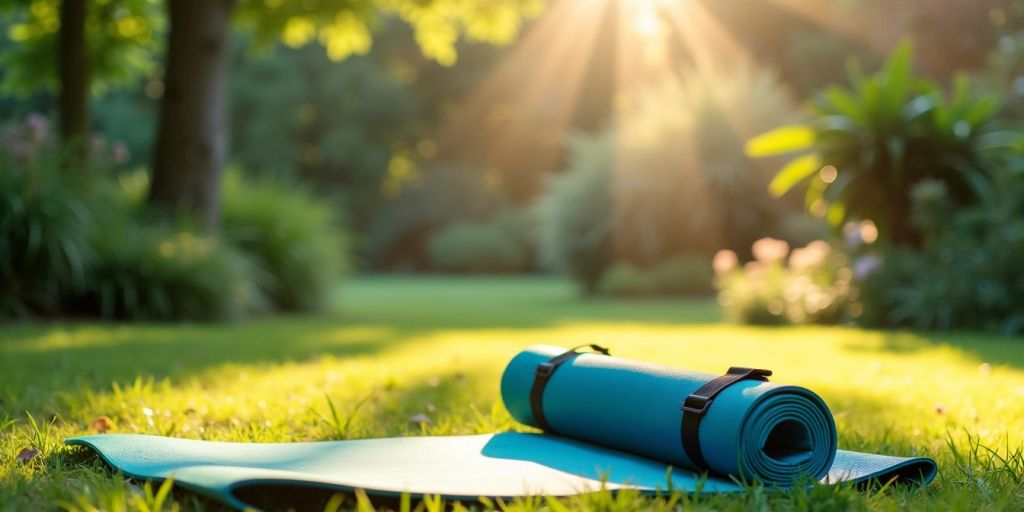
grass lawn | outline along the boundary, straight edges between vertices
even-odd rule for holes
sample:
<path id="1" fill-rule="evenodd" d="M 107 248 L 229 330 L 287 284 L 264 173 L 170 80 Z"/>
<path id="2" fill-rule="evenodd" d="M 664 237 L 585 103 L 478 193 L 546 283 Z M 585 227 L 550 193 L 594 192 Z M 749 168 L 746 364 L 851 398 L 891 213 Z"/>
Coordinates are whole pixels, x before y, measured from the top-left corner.
<path id="1" fill-rule="evenodd" d="M 621 301 L 577 299 L 568 283 L 540 278 L 399 277 L 365 277 L 348 282 L 338 297 L 339 314 L 311 317 L 275 317 L 231 325 L 128 325 L 79 323 L 0 326 L 0 509 L 145 509 L 155 504 L 141 484 L 127 482 L 87 454 L 61 446 L 62 437 L 93 433 L 97 418 L 109 418 L 114 433 L 141 433 L 235 441 L 291 441 L 427 434 L 471 434 L 518 428 L 499 402 L 498 387 L 502 367 L 520 348 L 537 343 L 571 345 L 596 342 L 612 347 L 617 356 L 718 373 L 732 365 L 772 368 L 776 381 L 804 385 L 820 393 L 835 413 L 842 448 L 905 455 L 928 455 L 938 460 L 941 474 L 929 489 L 892 489 L 867 493 L 844 487 L 820 487 L 783 495 L 754 488 L 739 496 L 640 498 L 630 493 L 604 493 L 567 500 L 527 500 L 509 505 L 508 509 L 713 509 L 934 510 L 1024 509 L 1024 339 L 965 333 L 930 334 L 862 330 L 844 327 L 756 328 L 722 324 L 715 304 L 708 300 Z M 181 491 L 169 497 L 185 510 L 221 508 Z M 31 446 L 40 453 L 26 464 L 18 460 L 18 453 Z M 418 413 L 430 416 L 430 425 L 417 425 L 409 420 Z"/>

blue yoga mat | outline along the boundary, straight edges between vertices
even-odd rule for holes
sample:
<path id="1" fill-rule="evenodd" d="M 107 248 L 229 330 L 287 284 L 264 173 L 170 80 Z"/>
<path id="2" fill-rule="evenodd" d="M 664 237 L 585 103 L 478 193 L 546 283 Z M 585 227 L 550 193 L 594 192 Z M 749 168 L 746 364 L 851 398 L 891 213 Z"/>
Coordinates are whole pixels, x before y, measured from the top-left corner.
<path id="1" fill-rule="evenodd" d="M 112 466 L 132 477 L 156 480 L 174 478 L 175 484 L 241 509 L 260 504 L 256 497 L 276 496 L 298 501 L 306 494 L 361 489 L 374 496 L 437 495 L 452 499 L 474 500 L 480 497 L 510 498 L 531 495 L 564 496 L 599 490 L 631 488 L 647 494 L 667 491 L 736 492 L 755 480 L 779 491 L 814 480 L 826 483 L 892 481 L 927 485 L 938 471 L 933 460 L 837 451 L 835 425 L 827 406 L 816 394 L 804 388 L 756 381 L 740 381 L 719 394 L 700 425 L 699 442 L 711 472 L 697 472 L 680 444 L 681 404 L 685 397 L 716 376 L 585 353 L 570 359 L 554 373 L 543 392 L 543 415 L 559 435 L 514 432 L 469 436 L 413 437 L 301 443 L 228 443 L 138 435 L 99 435 L 67 439 L 66 443 L 90 447 Z M 501 396 L 512 416 L 524 424 L 538 426 L 531 413 L 530 392 L 537 366 L 565 349 L 536 345 L 513 357 L 502 377 Z"/>
<path id="2" fill-rule="evenodd" d="M 694 470 L 700 469 L 685 455 L 680 438 L 681 405 L 686 397 L 717 376 L 631 361 L 602 355 L 580 354 L 570 363 L 560 367 L 545 389 L 543 404 L 545 415 L 555 431 L 565 436 L 644 456 L 670 464 Z M 700 426 L 700 445 L 708 464 L 714 473 L 775 484 L 787 484 L 800 477 L 823 478 L 832 466 L 837 449 L 837 434 L 833 417 L 822 399 L 805 388 L 746 379 L 728 387 L 715 398 Z M 566 351 L 560 348 L 539 346 L 522 352 L 511 361 L 503 375 L 501 394 L 512 417 L 525 424 L 540 427 L 531 412 L 529 396 L 537 366 Z"/>

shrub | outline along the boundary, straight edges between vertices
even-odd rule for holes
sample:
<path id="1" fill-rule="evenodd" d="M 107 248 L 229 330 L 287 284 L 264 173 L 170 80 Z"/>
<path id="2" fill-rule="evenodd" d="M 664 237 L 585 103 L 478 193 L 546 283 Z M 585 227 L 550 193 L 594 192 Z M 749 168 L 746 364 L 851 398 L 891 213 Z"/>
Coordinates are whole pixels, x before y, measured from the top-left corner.
<path id="1" fill-rule="evenodd" d="M 706 295 L 714 292 L 713 281 L 713 273 L 710 259 L 702 256 L 680 256 L 662 262 L 650 269 L 658 286 L 659 293 L 666 295 Z"/>
<path id="2" fill-rule="evenodd" d="M 976 206 L 958 209 L 946 184 L 936 181 L 921 182 L 913 191 L 913 222 L 924 235 L 921 249 L 891 248 L 874 257 L 875 264 L 864 267 L 860 296 L 866 324 L 940 329 L 963 328 L 999 331 L 1009 334 L 1024 332 L 1024 280 L 1021 276 L 1019 256 L 1024 253 L 1024 178 L 1019 174 L 1010 173 L 999 177 L 991 194 Z"/>
<path id="3" fill-rule="evenodd" d="M 44 117 L 31 116 L 25 123 L 6 125 L 0 135 L 0 256 L 0 278 L 5 288 L 0 294 L 0 316 L 26 316 L 33 314 L 58 312 L 64 297 L 84 287 L 94 257 L 87 238 L 92 222 L 88 193 L 90 184 L 74 169 L 67 165 L 49 138 Z"/>
<path id="4" fill-rule="evenodd" d="M 633 104 L 619 113 L 609 130 L 597 135 L 579 136 L 569 142 L 569 169 L 553 180 L 540 201 L 541 254 L 568 271 L 585 291 L 593 288 L 610 261 L 619 261 L 647 267 L 682 254 L 711 254 L 724 246 L 743 251 L 759 236 L 774 229 L 787 204 L 772 199 L 766 189 L 772 170 L 771 164 L 749 160 L 741 151 L 747 138 L 765 129 L 795 120 L 796 110 L 774 74 L 744 64 L 728 72 L 705 66 L 688 69 L 641 94 Z"/>
<path id="5" fill-rule="evenodd" d="M 573 137 L 569 143 L 569 168 L 561 174 L 553 177 L 538 203 L 538 247 L 543 261 L 569 274 L 585 295 L 595 293 L 602 274 L 611 260 L 611 182 L 614 148 L 610 132 L 599 135 Z"/>
<path id="6" fill-rule="evenodd" d="M 400 191 L 379 209 L 366 231 L 361 252 L 369 264 L 378 268 L 421 269 L 430 268 L 428 245 L 432 233 L 454 222 L 483 220 L 493 215 L 504 206 L 504 198 L 499 188 L 488 181 L 485 171 L 476 168 L 447 163 L 425 168 L 419 176 L 403 185 Z"/>
<path id="7" fill-rule="evenodd" d="M 6 288 L 0 296 L 0 316 L 86 312 L 109 318 L 165 320 L 215 320 L 233 318 L 266 306 L 265 296 L 277 309 L 311 309 L 321 306 L 345 264 L 344 239 L 330 204 L 313 198 L 307 191 L 266 181 L 244 182 L 236 175 L 229 176 L 225 187 L 223 239 L 219 241 L 147 212 L 142 204 L 149 183 L 144 172 L 116 175 L 108 173 L 110 164 L 125 156 L 117 144 L 109 148 L 94 142 L 89 170 L 71 167 L 48 133 L 45 118 L 34 116 L 24 123 L 5 126 L 0 133 L 0 201 L 0 275 Z"/>
<path id="8" fill-rule="evenodd" d="M 431 236 L 428 249 L 431 267 L 438 270 L 453 272 L 486 273 L 519 272 L 529 269 L 532 251 L 530 231 L 531 225 L 525 211 L 507 210 L 484 222 L 455 222 L 441 229 Z"/>
<path id="9" fill-rule="evenodd" d="M 657 284 L 651 272 L 639 268 L 633 264 L 625 262 L 620 262 L 611 265 L 603 274 L 599 286 L 600 292 L 612 295 L 626 297 L 645 297 L 658 295 Z"/>
<path id="10" fill-rule="evenodd" d="M 712 284 L 713 278 L 711 263 L 707 258 L 698 256 L 681 256 L 666 260 L 650 267 L 642 268 L 627 262 L 614 263 L 601 279 L 600 290 L 604 293 L 620 296 L 696 296 L 708 294 L 714 291 Z"/>
<path id="11" fill-rule="evenodd" d="M 148 182 L 146 172 L 139 171 L 119 175 L 116 180 L 99 180 L 92 192 L 93 229 L 88 232 L 89 245 L 96 256 L 84 289 L 67 300 L 68 310 L 113 319 L 171 321 L 200 320 L 210 321 L 234 319 L 265 306 L 258 288 L 263 274 L 246 256 L 226 242 L 194 232 L 185 217 L 175 224 L 157 212 L 148 211 L 144 204 Z"/>
<path id="12" fill-rule="evenodd" d="M 262 304 L 254 277 L 255 271 L 242 254 L 220 241 L 163 225 L 147 225 L 125 218 L 119 226 L 110 226 L 96 234 L 93 242 L 98 258 L 89 280 L 89 286 L 78 304 L 85 310 L 106 318 L 141 320 L 223 320 L 237 318 Z"/>
<path id="13" fill-rule="evenodd" d="M 709 257 L 720 248 L 745 250 L 752 242 L 774 228 L 786 206 L 765 192 L 773 169 L 770 163 L 750 160 L 742 153 L 746 139 L 766 128 L 796 120 L 798 112 L 774 73 L 757 69 L 752 64 L 740 64 L 728 71 L 702 66 L 687 69 L 639 96 L 635 104 L 617 117 L 614 124 L 614 173 L 612 178 L 614 259 L 649 265 L 680 254 L 704 254 Z"/>
<path id="14" fill-rule="evenodd" d="M 719 301 L 727 317 L 732 321 L 749 324 L 789 324 L 834 323 L 846 318 L 846 306 L 850 302 L 852 273 L 844 254 L 835 250 L 826 242 L 816 241 L 790 252 L 788 243 L 767 238 L 756 241 L 752 249 L 756 259 L 740 267 L 735 252 L 721 251 L 715 257 L 714 266 L 716 274 L 715 284 L 719 292 Z"/>
<path id="15" fill-rule="evenodd" d="M 851 219 L 871 219 L 879 225 L 883 238 L 899 244 L 917 245 L 919 238 L 910 222 L 910 190 L 925 178 L 946 183 L 958 204 L 973 204 L 990 186 L 992 164 L 986 157 L 986 149 L 1003 146 L 1020 138 L 1007 132 L 996 132 L 994 122 L 999 106 L 997 97 L 974 92 L 966 77 L 958 76 L 949 95 L 936 85 L 912 74 L 912 48 L 906 43 L 891 55 L 882 70 L 871 76 L 864 76 L 853 66 L 850 73 L 851 88 L 836 86 L 826 88 L 815 104 L 813 123 L 806 125 L 786 126 L 752 139 L 746 149 L 752 155 L 773 155 L 795 151 L 810 151 L 786 163 L 771 182 L 771 192 L 781 195 L 800 184 L 806 184 L 806 203 L 813 214 L 826 216 L 836 227 Z"/>
<path id="16" fill-rule="evenodd" d="M 317 199 L 309 192 L 297 185 L 288 185 L 268 179 L 256 180 L 245 180 L 237 173 L 229 173 L 225 182 L 223 201 L 223 220 L 222 233 L 224 238 L 245 253 L 267 275 L 262 284 L 263 293 L 277 309 L 290 311 L 319 309 L 323 307 L 347 265 L 346 239 L 344 231 L 337 220 L 335 208 L 330 202 Z"/>

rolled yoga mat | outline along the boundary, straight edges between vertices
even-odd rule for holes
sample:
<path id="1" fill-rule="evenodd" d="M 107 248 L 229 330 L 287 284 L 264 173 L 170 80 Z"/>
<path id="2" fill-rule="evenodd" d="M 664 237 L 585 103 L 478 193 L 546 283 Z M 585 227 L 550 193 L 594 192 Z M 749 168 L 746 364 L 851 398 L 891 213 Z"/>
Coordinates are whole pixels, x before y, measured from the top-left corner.
<path id="1" fill-rule="evenodd" d="M 682 405 L 686 397 L 717 376 L 632 361 L 601 355 L 579 354 L 569 363 L 561 365 L 544 389 L 543 406 L 550 427 L 564 436 L 647 457 L 691 470 L 709 469 L 719 475 L 776 484 L 790 484 L 795 478 L 808 477 L 818 481 L 828 473 L 837 450 L 837 434 L 833 417 L 822 399 L 806 388 L 776 384 L 759 380 L 741 380 L 725 388 L 712 401 L 699 425 L 699 443 L 708 468 L 695 464 L 685 453 L 681 439 Z M 540 428 L 541 424 L 532 416 L 530 396 L 538 366 L 567 351 L 553 346 L 536 346 L 520 353 L 508 365 L 502 378 L 501 395 L 510 414 L 521 423 Z"/>
<path id="2" fill-rule="evenodd" d="M 293 504 L 323 492 L 363 490 L 373 496 L 436 495 L 451 499 L 474 500 L 480 497 L 511 498 L 532 495 L 564 496 L 599 490 L 630 488 L 649 494 L 669 490 L 710 493 L 742 491 L 745 482 L 759 481 L 778 491 L 811 479 L 827 482 L 901 481 L 927 485 L 937 473 L 932 459 L 894 457 L 836 450 L 836 430 L 831 415 L 821 398 L 804 388 L 744 379 L 732 382 L 713 397 L 701 418 L 695 439 L 709 472 L 694 471 L 695 463 L 683 447 L 681 403 L 716 377 L 600 355 L 567 354 L 545 382 L 539 400 L 532 400 L 539 367 L 565 352 L 558 347 L 536 346 L 521 352 L 510 362 L 502 378 L 501 395 L 512 416 L 529 426 L 545 425 L 557 435 L 513 432 L 468 436 L 413 437 L 300 443 L 229 443 L 139 435 L 99 435 L 66 439 L 67 444 L 91 447 L 109 464 L 130 477 L 155 480 L 172 478 L 177 485 L 240 509 L 263 504 L 268 496 Z M 533 416 L 538 404 L 540 418 Z"/>

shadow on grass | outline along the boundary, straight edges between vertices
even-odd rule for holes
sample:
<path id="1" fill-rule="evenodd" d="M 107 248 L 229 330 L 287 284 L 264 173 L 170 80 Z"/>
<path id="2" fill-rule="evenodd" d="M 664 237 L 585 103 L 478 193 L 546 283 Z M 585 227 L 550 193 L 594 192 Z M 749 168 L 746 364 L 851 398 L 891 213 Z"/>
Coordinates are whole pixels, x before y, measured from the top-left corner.
<path id="1" fill-rule="evenodd" d="M 988 363 L 992 365 L 1005 365 L 1024 370 L 1024 337 L 1015 337 L 981 333 L 955 332 L 902 331 L 895 332 L 866 331 L 881 333 L 883 341 L 880 345 L 867 345 L 856 343 L 848 343 L 844 348 L 854 352 L 878 352 L 911 356 L 917 353 L 934 350 L 951 349 L 976 358 L 979 363 Z"/>
<path id="2" fill-rule="evenodd" d="M 227 364 L 252 365 L 310 361 L 323 356 L 345 358 L 374 355 L 397 348 L 414 339 L 452 331 L 537 329 L 584 322 L 620 323 L 652 323 L 674 325 L 715 322 L 718 318 L 717 307 L 708 299 L 620 301 L 603 299 L 581 300 L 567 283 L 547 278 L 502 278 L 462 279 L 446 277 L 413 278 L 401 276 L 355 280 L 340 301 L 341 313 L 327 316 L 280 316 L 227 325 L 120 324 L 80 322 L 10 326 L 0 329 L 0 373 L 6 376 L 0 388 L 0 398 L 27 409 L 39 408 L 31 403 L 57 393 L 89 389 L 103 392 L 114 382 L 128 382 L 139 376 L 179 379 L 202 374 L 206 370 Z"/>

